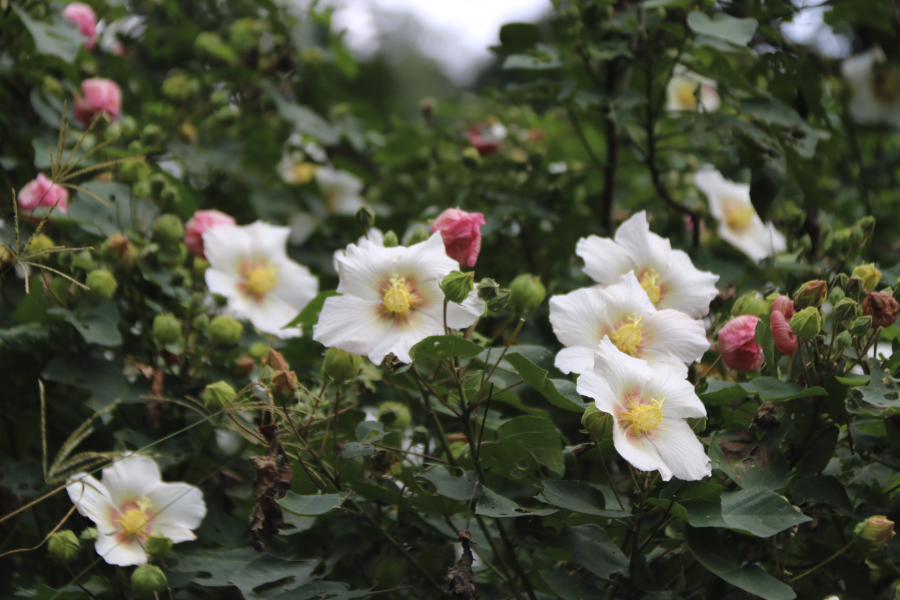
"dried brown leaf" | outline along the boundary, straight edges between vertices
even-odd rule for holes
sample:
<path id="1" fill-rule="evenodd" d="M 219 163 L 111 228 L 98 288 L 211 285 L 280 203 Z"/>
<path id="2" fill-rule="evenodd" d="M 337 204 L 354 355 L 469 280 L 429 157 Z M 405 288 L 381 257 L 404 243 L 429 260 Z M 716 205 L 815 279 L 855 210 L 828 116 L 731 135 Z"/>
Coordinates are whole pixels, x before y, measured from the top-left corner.
<path id="1" fill-rule="evenodd" d="M 251 515 L 250 530 L 254 540 L 254 548 L 258 551 L 264 551 L 266 546 L 263 539 L 267 539 L 276 534 L 280 528 L 285 525 L 282 511 L 276 500 L 284 497 L 291 484 L 293 473 L 286 453 L 278 437 L 277 425 L 265 425 L 256 430 L 269 442 L 265 455 L 252 457 L 250 461 L 256 473 L 252 486 L 255 501 Z M 281 465 L 277 463 L 281 456 Z"/>

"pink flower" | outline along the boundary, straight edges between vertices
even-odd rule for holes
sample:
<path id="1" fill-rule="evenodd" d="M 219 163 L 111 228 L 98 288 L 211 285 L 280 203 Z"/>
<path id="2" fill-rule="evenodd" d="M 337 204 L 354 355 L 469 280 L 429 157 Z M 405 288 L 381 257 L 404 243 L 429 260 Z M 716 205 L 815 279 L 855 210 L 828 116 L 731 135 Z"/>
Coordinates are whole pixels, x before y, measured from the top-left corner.
<path id="1" fill-rule="evenodd" d="M 794 315 L 794 304 L 793 300 L 786 296 L 781 296 L 773 301 L 772 308 L 773 311 L 777 311 L 783 313 L 783 315 L 788 321 Z"/>
<path id="2" fill-rule="evenodd" d="M 502 140 L 494 135 L 490 130 L 479 125 L 473 125 L 466 134 L 470 142 L 476 149 L 481 156 L 493 154 L 499 150 L 502 144 Z"/>
<path id="3" fill-rule="evenodd" d="M 459 262 L 460 266 L 474 266 L 476 262 L 481 246 L 481 236 L 480 227 L 486 223 L 482 213 L 467 213 L 458 209 L 446 209 L 434 222 L 431 229 L 432 233 L 440 231 L 443 239 L 447 256 Z"/>
<path id="4" fill-rule="evenodd" d="M 764 360 L 763 349 L 755 340 L 755 330 L 760 318 L 750 315 L 741 315 L 726 323 L 720 330 L 718 335 L 719 347 L 724 364 L 728 367 L 738 371 L 751 372 L 759 369 Z"/>
<path id="5" fill-rule="evenodd" d="M 95 46 L 96 40 L 96 24 L 97 20 L 96 15 L 92 8 L 88 5 L 83 3 L 76 2 L 68 4 L 61 14 L 65 18 L 78 26 L 79 32 L 88 38 L 83 45 L 89 50 Z"/>
<path id="6" fill-rule="evenodd" d="M 798 340 L 796 335 L 791 329 L 788 321 L 783 312 L 773 310 L 770 319 L 770 327 L 775 345 L 779 352 L 790 357 L 798 350 Z"/>
<path id="7" fill-rule="evenodd" d="M 122 97 L 120 88 L 114 81 L 102 78 L 93 78 L 82 81 L 81 88 L 83 95 L 76 93 L 73 109 L 74 118 L 86 126 L 89 125 L 97 114 L 106 112 L 111 121 L 115 121 L 121 110 Z"/>
<path id="8" fill-rule="evenodd" d="M 37 177 L 22 188 L 17 197 L 19 209 L 30 214 L 39 207 L 52 207 L 56 204 L 56 209 L 63 214 L 67 213 L 69 192 L 63 187 L 52 183 L 43 173 L 39 173 Z"/>
<path id="9" fill-rule="evenodd" d="M 222 225 L 236 225 L 235 219 L 228 215 L 216 210 L 200 210 L 195 213 L 185 226 L 184 242 L 191 253 L 198 257 L 205 259 L 203 237 L 203 232 L 209 229 Z"/>

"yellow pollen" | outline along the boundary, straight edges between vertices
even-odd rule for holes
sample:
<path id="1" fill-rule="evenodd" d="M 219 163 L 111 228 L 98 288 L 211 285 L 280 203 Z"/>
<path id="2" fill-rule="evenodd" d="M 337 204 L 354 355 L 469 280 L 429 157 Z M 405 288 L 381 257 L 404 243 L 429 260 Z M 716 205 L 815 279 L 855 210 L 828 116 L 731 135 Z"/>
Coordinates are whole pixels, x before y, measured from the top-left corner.
<path id="1" fill-rule="evenodd" d="M 630 356 L 635 357 L 642 340 L 641 328 L 642 328 L 641 322 L 644 317 L 639 317 L 634 313 L 627 319 L 626 323 L 618 328 L 611 337 L 614 344 L 620 351 Z"/>
<path id="2" fill-rule="evenodd" d="M 316 166 L 310 163 L 303 162 L 294 165 L 291 169 L 290 174 L 290 183 L 298 185 L 308 183 L 314 175 Z"/>
<path id="3" fill-rule="evenodd" d="M 668 399 L 658 394 L 657 398 L 649 400 L 649 403 L 642 403 L 623 415 L 621 418 L 624 422 L 624 426 L 630 433 L 633 432 L 640 434 L 651 432 L 660 425 L 663 420 L 662 406 Z"/>
<path id="4" fill-rule="evenodd" d="M 726 225 L 729 229 L 739 233 L 745 230 L 750 224 L 753 218 L 756 213 L 753 207 L 748 205 L 744 205 L 736 202 L 726 202 L 724 208 L 724 218 Z"/>
<path id="5" fill-rule="evenodd" d="M 149 517 L 147 512 L 152 505 L 147 498 L 142 498 L 138 503 L 138 508 L 133 508 L 128 510 L 121 515 L 118 520 L 123 536 L 127 538 L 134 536 L 142 538 L 149 523 Z"/>
<path id="6" fill-rule="evenodd" d="M 687 79 L 680 79 L 675 85 L 675 95 L 683 110 L 696 110 L 696 100 L 695 91 L 698 85 L 697 83 Z"/>
<path id="7" fill-rule="evenodd" d="M 396 316 L 404 316 L 410 309 L 410 294 L 405 285 L 405 278 L 401 278 L 396 274 L 390 280 L 391 288 L 386 291 L 383 297 L 383 304 L 386 310 Z"/>
<path id="8" fill-rule="evenodd" d="M 265 263 L 251 266 L 245 270 L 244 277 L 245 277 L 244 290 L 249 294 L 259 299 L 275 287 L 276 281 L 276 269 L 272 266 Z"/>
<path id="9" fill-rule="evenodd" d="M 660 299 L 660 290 L 658 282 L 660 275 L 655 269 L 650 268 L 640 277 L 640 284 L 650 300 L 654 305 L 658 303 Z"/>

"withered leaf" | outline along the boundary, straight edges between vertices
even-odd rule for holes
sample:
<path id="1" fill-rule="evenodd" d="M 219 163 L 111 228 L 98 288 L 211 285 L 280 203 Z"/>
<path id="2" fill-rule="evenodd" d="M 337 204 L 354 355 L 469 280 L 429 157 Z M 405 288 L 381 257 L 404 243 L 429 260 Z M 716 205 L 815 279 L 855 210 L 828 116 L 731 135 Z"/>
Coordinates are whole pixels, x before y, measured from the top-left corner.
<path id="1" fill-rule="evenodd" d="M 160 368 L 152 369 L 148 370 L 141 370 L 147 378 L 151 380 L 151 384 L 149 397 L 146 402 L 144 414 L 144 421 L 147 426 L 154 428 L 159 428 L 162 406 L 162 401 L 153 398 L 164 398 L 164 372 Z"/>
<path id="2" fill-rule="evenodd" d="M 448 590 L 445 594 L 446 598 L 453 600 L 478 600 L 478 595 L 474 583 L 474 576 L 472 568 L 473 560 L 473 555 L 469 544 L 474 543 L 468 530 L 464 530 L 459 533 L 459 539 L 463 546 L 463 550 L 459 560 L 456 565 L 448 569 Z"/>
<path id="3" fill-rule="evenodd" d="M 251 513 L 250 530 L 254 540 L 253 545 L 257 551 L 263 551 L 266 547 L 263 540 L 275 535 L 284 524 L 283 513 L 276 500 L 283 498 L 290 487 L 293 474 L 287 455 L 279 439 L 276 425 L 265 425 L 256 430 L 269 442 L 265 455 L 252 457 L 249 459 L 256 473 L 252 486 L 255 498 L 253 509 Z M 277 465 L 279 456 L 281 457 L 281 466 Z"/>

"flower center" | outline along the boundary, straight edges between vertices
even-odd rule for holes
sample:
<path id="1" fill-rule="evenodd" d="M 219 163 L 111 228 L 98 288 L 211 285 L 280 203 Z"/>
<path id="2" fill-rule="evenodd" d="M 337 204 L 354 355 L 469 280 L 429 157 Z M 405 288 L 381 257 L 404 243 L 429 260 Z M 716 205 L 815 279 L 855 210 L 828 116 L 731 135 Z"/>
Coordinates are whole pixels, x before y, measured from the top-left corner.
<path id="1" fill-rule="evenodd" d="M 726 202 L 724 209 L 724 219 L 727 227 L 732 230 L 737 232 L 741 232 L 749 226 L 755 214 L 755 211 L 752 206 L 745 205 L 735 202 Z"/>
<path id="2" fill-rule="evenodd" d="M 634 312 L 630 318 L 613 333 L 612 340 L 615 346 L 622 352 L 632 357 L 636 356 L 636 352 L 642 341 L 641 329 L 642 327 L 641 322 L 644 317 L 638 317 Z"/>
<path id="3" fill-rule="evenodd" d="M 676 87 L 675 94 L 679 104 L 686 110 L 696 110 L 696 100 L 695 91 L 697 87 L 696 83 L 686 79 L 678 82 Z"/>
<path id="4" fill-rule="evenodd" d="M 875 71 L 872 75 L 872 86 L 873 94 L 881 101 L 890 104 L 895 103 L 900 95 L 900 77 L 896 71 L 892 70 L 886 70 L 882 71 Z"/>
<path id="5" fill-rule="evenodd" d="M 640 279 L 640 284 L 642 288 L 646 293 L 648 297 L 654 305 L 658 303 L 660 299 L 660 290 L 658 282 L 660 275 L 655 269 L 651 268 L 644 272 Z"/>
<path id="6" fill-rule="evenodd" d="M 257 263 L 245 266 L 243 272 L 244 282 L 241 286 L 245 293 L 254 297 L 259 301 L 271 290 L 276 286 L 276 268 L 268 263 Z"/>
<path id="7" fill-rule="evenodd" d="M 118 521 L 122 537 L 126 538 L 136 537 L 140 539 L 146 538 L 148 533 L 149 522 L 151 518 L 149 511 L 152 505 L 147 498 L 143 498 L 137 503 L 137 507 L 126 510 L 118 517 Z"/>
<path id="8" fill-rule="evenodd" d="M 649 403 L 641 403 L 622 415 L 620 419 L 629 433 L 640 434 L 651 432 L 659 426 L 663 420 L 662 406 L 668 399 L 658 394 L 657 398 L 649 400 Z"/>
<path id="9" fill-rule="evenodd" d="M 409 312 L 411 306 L 410 299 L 410 293 L 406 287 L 406 280 L 395 274 L 390 280 L 391 287 L 384 293 L 383 300 L 384 307 L 387 311 L 395 316 L 401 317 L 405 315 Z"/>
<path id="10" fill-rule="evenodd" d="M 315 169 L 313 164 L 302 162 L 292 166 L 290 174 L 292 184 L 303 184 L 307 183 L 312 179 Z"/>

